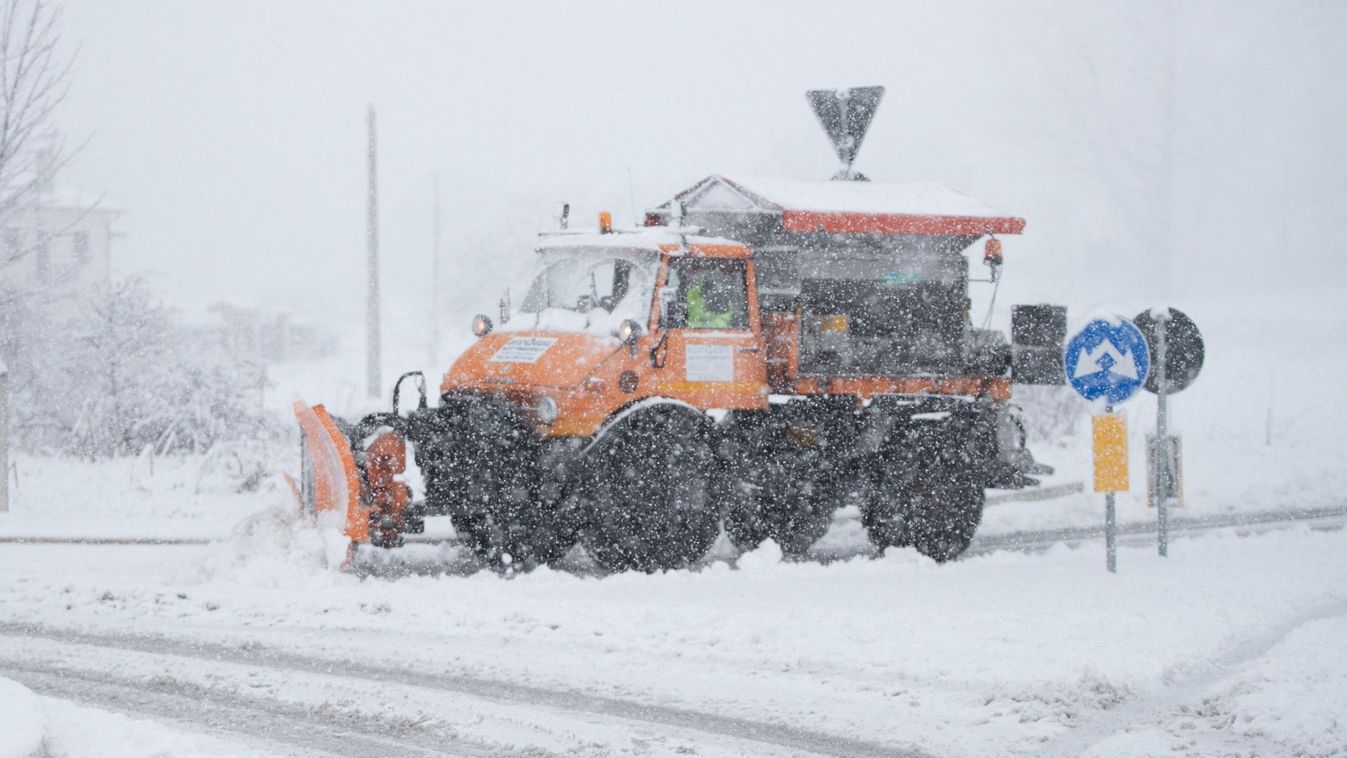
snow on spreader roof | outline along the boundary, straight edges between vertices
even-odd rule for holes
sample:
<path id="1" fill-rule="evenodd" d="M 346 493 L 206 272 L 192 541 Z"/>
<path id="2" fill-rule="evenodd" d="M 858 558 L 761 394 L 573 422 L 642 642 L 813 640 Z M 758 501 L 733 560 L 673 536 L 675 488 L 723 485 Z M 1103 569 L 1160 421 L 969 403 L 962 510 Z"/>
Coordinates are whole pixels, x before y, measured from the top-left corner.
<path id="1" fill-rule="evenodd" d="M 722 177 L 733 184 L 768 200 L 786 210 L 882 214 L 897 213 L 913 215 L 944 215 L 984 217 L 1001 217 L 1007 215 L 982 202 L 940 183 L 879 183 L 867 181 L 815 181 L 773 178 L 749 177 L 736 178 Z"/>
<path id="2" fill-rule="evenodd" d="M 786 231 L 814 231 L 876 233 L 953 234 L 1019 233 L 1024 228 L 1024 220 L 1010 216 L 978 200 L 939 183 L 916 183 L 906 184 L 826 180 L 820 181 L 749 177 L 735 178 L 712 174 L 675 197 L 689 211 L 756 213 L 781 213 Z M 667 216 L 670 202 L 656 209 L 656 215 Z"/>

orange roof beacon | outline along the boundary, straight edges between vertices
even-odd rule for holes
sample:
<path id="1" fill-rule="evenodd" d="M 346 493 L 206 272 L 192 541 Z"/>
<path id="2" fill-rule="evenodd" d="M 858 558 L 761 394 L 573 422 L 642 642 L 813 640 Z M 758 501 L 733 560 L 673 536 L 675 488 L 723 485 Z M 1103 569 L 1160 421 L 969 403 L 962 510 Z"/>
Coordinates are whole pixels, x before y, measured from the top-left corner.
<path id="1" fill-rule="evenodd" d="M 742 550 L 773 538 L 787 554 L 802 555 L 824 533 L 838 508 L 858 505 L 871 540 L 881 548 L 911 546 L 940 562 L 965 550 L 980 520 L 985 488 L 1030 487 L 1046 467 L 1034 463 L 1010 399 L 1012 382 L 1060 384 L 1065 308 L 1043 305 L 1014 307 L 1010 342 L 1002 332 L 976 328 L 969 319 L 969 249 L 982 239 L 988 281 L 998 281 L 1004 236 L 1021 233 L 1025 223 L 944 186 L 872 183 L 850 168 L 883 89 L 859 89 L 808 93 L 845 166 L 830 182 L 709 176 L 648 212 L 642 229 L 614 231 L 608 216 L 595 234 L 564 229 L 539 236 L 536 273 L 518 301 L 472 321 L 477 340 L 443 373 L 434 407 L 416 371 L 397 381 L 393 409 L 339 428 L 321 409 L 296 408 L 306 435 L 304 502 L 315 511 L 344 510 L 351 539 L 394 548 L 430 514 L 449 515 L 458 534 L 489 564 L 518 571 L 558 560 L 578 542 L 604 570 L 659 570 L 686 566 L 702 558 L 722 528 Z M 426 488 L 419 502 L 397 476 L 405 467 L 409 441 Z M 408 377 L 417 379 L 419 403 L 410 413 L 398 413 L 398 395 Z"/>

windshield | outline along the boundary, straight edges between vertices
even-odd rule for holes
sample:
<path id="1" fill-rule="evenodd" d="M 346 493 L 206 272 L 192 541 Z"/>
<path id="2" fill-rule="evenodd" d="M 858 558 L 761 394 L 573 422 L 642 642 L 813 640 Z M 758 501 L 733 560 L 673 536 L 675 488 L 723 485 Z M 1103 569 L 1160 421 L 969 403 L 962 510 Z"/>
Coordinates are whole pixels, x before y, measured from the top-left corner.
<path id="1" fill-rule="evenodd" d="M 543 264 L 533 278 L 510 326 L 522 329 L 545 329 L 563 331 L 584 331 L 605 334 L 613 334 L 624 319 L 632 319 L 643 325 L 647 322 L 650 311 L 656 261 L 653 255 L 640 255 L 640 251 L 604 251 L 543 252 Z"/>

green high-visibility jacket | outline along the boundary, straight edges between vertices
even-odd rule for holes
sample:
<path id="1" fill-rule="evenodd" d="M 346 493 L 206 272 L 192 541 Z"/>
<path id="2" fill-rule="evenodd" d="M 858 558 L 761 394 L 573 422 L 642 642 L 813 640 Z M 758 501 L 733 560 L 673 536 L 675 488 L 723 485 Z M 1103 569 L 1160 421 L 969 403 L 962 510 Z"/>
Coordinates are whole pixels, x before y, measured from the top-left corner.
<path id="1" fill-rule="evenodd" d="M 689 289 L 687 296 L 687 325 L 691 328 L 728 328 L 731 324 L 732 313 L 728 312 L 716 312 L 708 309 L 700 285 L 695 285 Z"/>

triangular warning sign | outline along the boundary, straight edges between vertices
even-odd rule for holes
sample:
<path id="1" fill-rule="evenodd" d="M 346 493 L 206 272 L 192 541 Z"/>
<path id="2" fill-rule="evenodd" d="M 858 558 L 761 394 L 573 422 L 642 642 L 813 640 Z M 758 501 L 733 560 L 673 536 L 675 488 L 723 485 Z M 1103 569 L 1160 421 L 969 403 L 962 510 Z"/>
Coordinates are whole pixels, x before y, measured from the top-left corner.
<path id="1" fill-rule="evenodd" d="M 845 89 L 808 91 L 807 96 L 814 111 L 833 144 L 839 159 L 849 168 L 854 160 L 885 90 L 883 86 L 872 86 Z"/>

